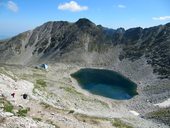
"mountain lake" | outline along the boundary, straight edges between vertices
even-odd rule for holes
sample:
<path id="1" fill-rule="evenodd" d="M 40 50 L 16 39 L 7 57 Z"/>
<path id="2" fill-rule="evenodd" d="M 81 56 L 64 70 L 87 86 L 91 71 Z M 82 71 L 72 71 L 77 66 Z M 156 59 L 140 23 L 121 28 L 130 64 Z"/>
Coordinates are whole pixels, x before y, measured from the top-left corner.
<path id="1" fill-rule="evenodd" d="M 80 69 L 80 70 L 70 75 L 72 77 L 77 80 L 78 83 L 81 88 L 86 90 L 93 94 L 98 95 L 109 98 L 114 99 L 121 100 L 125 100 L 130 99 L 136 95 L 138 94 L 137 91 L 137 85 L 133 82 L 127 78 L 114 71 L 111 70 L 101 69 L 83 68 L 85 69 Z"/>

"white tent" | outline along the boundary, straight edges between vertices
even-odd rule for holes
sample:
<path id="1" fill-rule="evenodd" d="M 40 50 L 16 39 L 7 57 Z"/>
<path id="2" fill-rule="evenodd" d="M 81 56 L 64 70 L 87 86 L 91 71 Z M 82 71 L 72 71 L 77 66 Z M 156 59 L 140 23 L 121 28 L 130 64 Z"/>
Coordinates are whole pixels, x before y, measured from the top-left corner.
<path id="1" fill-rule="evenodd" d="M 41 64 L 40 66 L 41 68 L 48 69 L 48 65 L 46 64 Z"/>

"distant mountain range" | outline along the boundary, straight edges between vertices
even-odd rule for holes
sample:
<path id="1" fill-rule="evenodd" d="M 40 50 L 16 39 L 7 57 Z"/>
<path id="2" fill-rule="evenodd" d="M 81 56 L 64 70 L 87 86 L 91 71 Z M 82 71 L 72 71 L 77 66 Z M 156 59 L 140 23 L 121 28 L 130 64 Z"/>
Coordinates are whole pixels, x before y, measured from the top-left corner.
<path id="1" fill-rule="evenodd" d="M 161 76 L 159 78 L 170 78 L 170 23 L 153 27 L 143 29 L 139 27 L 126 30 L 123 28 L 115 29 L 117 30 L 106 28 L 100 25 L 96 25 L 88 19 L 83 18 L 74 23 L 70 23 L 66 21 L 51 21 L 44 24 L 38 27 L 31 31 L 27 31 L 9 39 L 9 40 L 0 42 L 0 62 L 6 63 L 25 64 L 32 64 L 42 62 L 56 62 L 79 63 L 93 65 L 110 65 L 116 63 L 125 59 L 127 59 L 133 62 L 141 58 L 142 57 L 146 59 L 148 64 L 150 64 L 153 68 L 153 72 Z"/>

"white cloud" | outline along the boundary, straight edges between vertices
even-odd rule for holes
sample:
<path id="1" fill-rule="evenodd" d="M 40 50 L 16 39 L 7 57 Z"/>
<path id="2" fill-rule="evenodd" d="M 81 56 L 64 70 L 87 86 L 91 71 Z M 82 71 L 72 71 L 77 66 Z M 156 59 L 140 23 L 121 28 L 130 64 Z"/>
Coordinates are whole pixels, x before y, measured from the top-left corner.
<path id="1" fill-rule="evenodd" d="M 18 8 L 17 4 L 12 1 L 8 1 L 7 4 L 7 8 L 12 11 L 14 12 L 18 12 L 19 8 Z"/>
<path id="2" fill-rule="evenodd" d="M 84 10 L 88 10 L 88 7 L 86 6 L 82 6 L 78 4 L 78 3 L 74 1 L 70 1 L 69 3 L 60 4 L 58 7 L 59 10 L 68 10 L 73 12 L 84 11 Z"/>
<path id="3" fill-rule="evenodd" d="M 157 20 L 161 21 L 170 20 L 170 16 L 163 16 L 159 17 L 154 17 L 151 19 L 156 20 Z"/>
<path id="4" fill-rule="evenodd" d="M 118 8 L 126 8 L 126 6 L 121 4 L 120 5 L 119 3 Z"/>

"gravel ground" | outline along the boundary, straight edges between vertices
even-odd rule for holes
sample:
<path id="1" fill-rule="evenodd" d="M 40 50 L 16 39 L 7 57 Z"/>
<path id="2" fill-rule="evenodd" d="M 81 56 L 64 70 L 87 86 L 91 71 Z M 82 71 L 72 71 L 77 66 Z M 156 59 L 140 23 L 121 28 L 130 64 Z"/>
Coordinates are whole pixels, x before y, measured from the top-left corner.
<path id="1" fill-rule="evenodd" d="M 163 96 L 159 94 L 152 94 L 153 99 L 158 99 L 152 102 L 145 91 L 147 86 L 149 91 L 151 86 L 152 88 L 152 84 L 159 83 L 154 79 L 157 77 L 150 72 L 150 67 L 146 65 L 146 70 L 134 66 L 140 64 L 145 64 L 143 59 L 138 62 L 132 63 L 127 65 L 128 69 L 124 69 L 119 67 L 124 67 L 121 63 L 114 66 L 112 64 L 112 70 L 113 69 L 128 77 L 137 83 L 139 83 L 138 88 L 139 95 L 129 100 L 118 101 L 91 94 L 84 90 L 80 88 L 75 80 L 70 77 L 70 73 L 72 73 L 80 69 L 86 67 L 82 65 L 80 66 L 69 64 L 58 63 L 54 64 L 50 64 L 48 71 L 32 68 L 34 67 L 21 67 L 9 65 L 3 67 L 5 71 L 0 76 L 0 93 L 4 95 L 7 100 L 14 106 L 14 110 L 17 111 L 20 105 L 24 108 L 30 107 L 30 111 L 27 113 L 26 117 L 19 117 L 15 115 L 4 116 L 3 110 L 0 115 L 0 118 L 5 118 L 3 123 L 1 123 L 0 127 L 10 127 L 11 123 L 16 127 L 22 127 L 32 125 L 32 127 L 38 128 L 42 126 L 51 127 L 60 127 L 67 128 L 78 127 L 76 128 L 84 127 L 88 128 L 93 127 L 115 127 L 113 122 L 117 119 L 120 119 L 123 123 L 127 124 L 136 128 L 168 128 L 169 126 L 143 118 L 144 115 L 152 110 L 157 110 L 158 107 L 153 104 L 158 103 L 164 100 Z M 46 86 L 42 88 L 38 86 L 36 82 L 38 80 L 42 80 L 45 82 Z M 26 92 L 29 96 L 29 98 L 25 100 L 21 95 Z M 10 94 L 14 92 L 16 94 L 14 98 Z M 145 72 L 145 77 L 138 77 Z M 168 81 L 158 81 L 164 83 L 170 82 Z M 127 59 L 123 64 L 129 63 Z M 97 68 L 101 67 L 92 66 L 90 67 Z M 40 120 L 36 122 L 35 118 Z M 111 67 L 103 67 L 111 69 Z M 134 73 L 130 68 L 133 68 Z M 144 71 L 141 73 L 139 72 Z M 139 115 L 135 114 L 138 113 Z"/>

